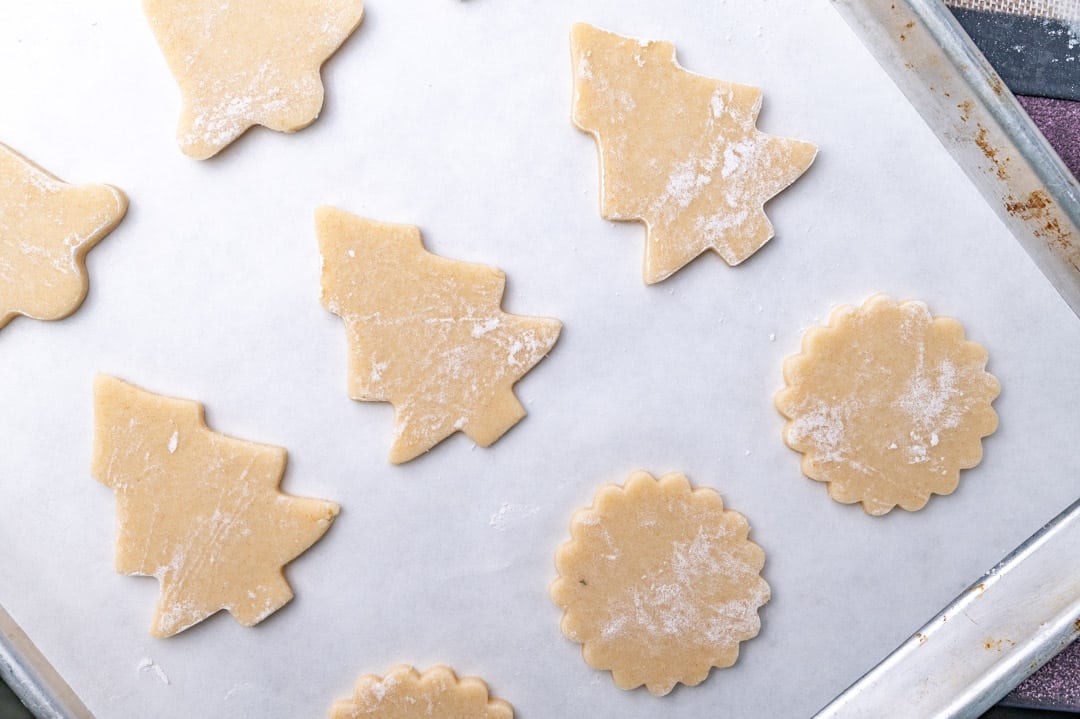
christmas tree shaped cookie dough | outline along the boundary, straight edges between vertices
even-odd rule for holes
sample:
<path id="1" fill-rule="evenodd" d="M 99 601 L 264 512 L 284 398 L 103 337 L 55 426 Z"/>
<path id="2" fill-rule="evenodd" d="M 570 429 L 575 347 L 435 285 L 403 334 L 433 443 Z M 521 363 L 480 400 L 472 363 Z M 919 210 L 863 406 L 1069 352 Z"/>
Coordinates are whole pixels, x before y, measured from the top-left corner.
<path id="1" fill-rule="evenodd" d="M 127 201 L 122 191 L 107 185 L 71 185 L 56 178 L 6 146 L 0 143 L 0 329 L 18 314 L 41 320 L 62 319 L 77 310 L 89 290 L 84 258 L 88 251 L 117 226 L 126 213 Z"/>
<path id="2" fill-rule="evenodd" d="M 183 152 L 196 159 L 210 158 L 255 124 L 291 133 L 312 124 L 322 108 L 324 92 L 319 68 L 358 27 L 363 15 L 363 0 L 144 0 L 144 11 L 183 96 L 177 139 Z"/>
<path id="3" fill-rule="evenodd" d="M 609 220 L 642 220 L 647 226 L 644 279 L 650 284 L 664 280 L 707 249 L 715 250 L 730 266 L 744 261 L 774 235 L 763 209 L 764 203 L 796 180 L 812 164 L 817 148 L 805 142 L 771 136 L 755 129 L 763 94 L 757 88 L 707 78 L 685 70 L 678 63 L 671 43 L 630 39 L 583 24 L 576 24 L 571 37 L 574 85 L 572 118 L 576 126 L 596 137 L 601 163 L 601 214 Z"/>
<path id="4" fill-rule="evenodd" d="M 765 553 L 748 539 L 749 525 L 741 514 L 725 509 L 719 493 L 707 488 L 693 488 L 682 474 L 667 474 L 658 481 L 646 472 L 637 472 L 621 487 L 609 484 L 598 491 L 591 507 L 577 511 L 571 519 L 571 541 L 559 547 L 555 562 L 560 575 L 551 588 L 551 597 L 564 612 L 561 625 L 565 637 L 581 644 L 585 661 L 596 670 L 611 670 L 616 685 L 627 690 L 644 684 L 653 695 L 666 695 L 677 682 L 692 686 L 704 681 L 712 667 L 730 667 L 738 657 L 739 643 L 759 634 L 758 609 L 770 599 L 770 588 L 760 575 Z"/>
<path id="5" fill-rule="evenodd" d="M 160 582 L 160 593 L 150 634 L 168 638 L 225 608 L 245 627 L 257 624 L 289 601 L 293 596 L 282 567 L 305 551 L 325 533 L 340 509 L 332 502 L 286 495 L 278 491 L 286 460 L 285 449 L 232 438 L 207 428 L 200 403 L 153 394 L 112 377 L 100 376 L 95 381 L 95 434 L 92 464 L 92 476 L 115 491 L 119 526 L 115 558 L 115 569 L 123 574 L 153 576 Z"/>
<path id="6" fill-rule="evenodd" d="M 506 276 L 496 268 L 442 258 L 425 251 L 418 227 L 375 222 L 329 207 L 320 207 L 315 216 L 323 261 L 322 304 L 345 321 L 349 348 L 348 395 L 355 400 L 391 402 L 395 409 L 394 441 L 389 459 L 394 463 L 408 462 L 460 429 L 480 446 L 488 447 L 526 414 L 511 387 L 549 352 L 562 330 L 559 320 L 506 314 L 500 307 Z"/>
<path id="7" fill-rule="evenodd" d="M 353 697 L 335 702 L 330 711 L 330 719 L 493 719 L 513 719 L 512 706 L 503 700 L 489 698 L 487 686 L 482 680 L 474 677 L 457 678 L 451 668 L 437 665 L 420 674 L 411 666 L 401 665 L 394 668 L 383 678 L 366 674 L 357 681 Z"/>
<path id="8" fill-rule="evenodd" d="M 775 406 L 787 419 L 782 436 L 789 447 L 804 454 L 800 463 L 805 476 L 827 483 L 830 497 L 842 503 L 861 503 L 867 514 L 882 515 L 898 506 L 910 511 L 921 509 L 933 494 L 951 494 L 958 485 L 960 470 L 978 465 L 982 455 L 981 438 L 995 432 L 998 417 L 990 405 L 1001 389 L 996 377 L 984 371 L 988 356 L 983 346 L 965 339 L 963 327 L 953 318 L 932 316 L 924 303 L 914 301 L 898 302 L 877 294 L 858 308 L 843 305 L 833 312 L 826 327 L 814 327 L 805 333 L 800 354 L 787 358 L 783 369 L 786 386 L 775 397 Z"/>

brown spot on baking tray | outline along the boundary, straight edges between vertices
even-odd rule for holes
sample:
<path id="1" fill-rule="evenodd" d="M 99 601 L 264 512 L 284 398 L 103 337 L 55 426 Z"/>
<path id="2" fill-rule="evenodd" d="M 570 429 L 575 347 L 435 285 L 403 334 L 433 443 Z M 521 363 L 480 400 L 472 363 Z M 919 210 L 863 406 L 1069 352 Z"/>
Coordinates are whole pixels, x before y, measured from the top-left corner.
<path id="1" fill-rule="evenodd" d="M 1008 179 L 1009 175 L 1005 165 L 1011 160 L 1008 156 L 1003 159 L 999 158 L 999 150 L 989 142 L 989 132 L 980 122 L 978 125 L 978 133 L 975 138 L 974 142 L 992 164 L 995 169 L 997 177 L 1003 180 Z"/>
<path id="2" fill-rule="evenodd" d="M 974 109 L 974 103 L 969 99 L 958 104 L 957 106 L 961 111 L 960 120 L 966 123 L 969 119 L 971 114 Z"/>
<path id="3" fill-rule="evenodd" d="M 918 643 L 920 646 L 926 643 L 929 637 L 926 635 L 921 633 L 917 633 L 916 636 Z"/>
<path id="4" fill-rule="evenodd" d="M 1005 87 L 1000 77 L 997 73 L 992 73 L 990 79 L 991 88 L 994 93 L 999 96 L 1003 95 Z"/>
<path id="5" fill-rule="evenodd" d="M 1010 194 L 1005 200 L 1005 209 L 1011 215 L 1024 221 L 1031 229 L 1033 235 L 1045 241 L 1048 247 L 1068 261 L 1073 268 L 1080 273 L 1080 249 L 1073 240 L 1072 232 L 1063 228 L 1053 209 L 1054 202 L 1044 190 L 1036 190 L 1029 193 L 1026 197 L 1019 199 Z"/>

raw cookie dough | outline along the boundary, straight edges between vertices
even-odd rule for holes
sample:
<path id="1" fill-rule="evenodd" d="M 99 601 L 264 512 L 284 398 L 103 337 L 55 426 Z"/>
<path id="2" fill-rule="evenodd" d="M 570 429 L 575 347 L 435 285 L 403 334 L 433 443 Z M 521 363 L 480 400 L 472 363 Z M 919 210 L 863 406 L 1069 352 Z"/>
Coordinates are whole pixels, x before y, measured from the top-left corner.
<path id="1" fill-rule="evenodd" d="M 984 371 L 988 355 L 981 345 L 965 340 L 962 326 L 953 318 L 932 316 L 924 303 L 915 301 L 897 302 L 882 295 L 874 295 L 858 309 L 845 305 L 833 311 L 827 327 L 810 328 L 803 337 L 801 353 L 788 358 L 783 369 L 786 387 L 775 395 L 776 408 L 788 419 L 782 435 L 787 446 L 803 454 L 800 467 L 807 477 L 828 483 L 829 496 L 842 503 L 861 502 L 866 513 L 882 516 L 897 505 L 912 512 L 925 506 L 931 494 L 951 494 L 957 487 L 960 469 L 975 467 L 982 457 L 981 438 L 995 432 L 998 420 L 991 404 L 1001 389 L 996 377 Z"/>
<path id="2" fill-rule="evenodd" d="M 110 376 L 99 376 L 95 381 L 95 433 L 92 463 L 92 476 L 115 491 L 119 524 L 114 567 L 121 573 L 156 577 L 160 583 L 160 593 L 150 634 L 168 638 L 225 608 L 245 627 L 257 624 L 289 601 L 293 595 L 282 568 L 322 537 L 339 511 L 338 504 L 279 493 L 287 453 L 281 448 L 237 439 L 209 430 L 200 403 L 153 394 Z"/>
<path id="3" fill-rule="evenodd" d="M 512 719 L 513 711 L 510 704 L 502 700 L 489 698 L 487 685 L 476 677 L 457 678 L 450 668 L 439 665 L 433 666 L 421 675 L 410 665 L 395 666 L 384 678 L 366 674 L 357 681 L 353 697 L 335 702 L 330 711 L 330 719 Z"/>
<path id="4" fill-rule="evenodd" d="M 646 472 L 636 472 L 622 486 L 606 485 L 597 492 L 591 507 L 575 512 L 571 521 L 571 541 L 559 547 L 555 562 L 560 575 L 549 591 L 556 604 L 564 610 L 561 627 L 566 638 L 582 644 L 584 660 L 597 670 L 611 669 L 615 684 L 627 690 L 644 684 L 653 695 L 664 696 L 679 682 L 692 687 L 706 679 L 712 667 L 729 667 L 737 660 L 739 643 L 759 634 L 758 609 L 770 599 L 770 586 L 758 575 L 764 564 L 764 551 L 747 539 L 749 526 L 742 514 L 724 509 L 720 495 L 710 488 L 692 488 L 685 475 L 671 473 L 657 480 Z"/>
<path id="5" fill-rule="evenodd" d="M 601 215 L 608 220 L 642 220 L 648 227 L 643 277 L 648 285 L 665 279 L 709 248 L 715 251 L 731 266 L 742 262 L 773 236 L 773 229 L 763 210 L 764 203 L 796 180 L 812 164 L 817 147 L 804 142 L 770 136 L 755 129 L 763 95 L 758 88 L 711 79 L 687 71 L 677 63 L 672 43 L 630 39 L 584 24 L 576 24 L 571 35 L 574 88 L 572 119 L 578 128 L 596 137 L 601 165 Z"/>
<path id="6" fill-rule="evenodd" d="M 118 225 L 126 213 L 127 199 L 119 189 L 106 185 L 70 185 L 51 175 L 5 145 L 0 144 L 0 329 L 18 314 L 37 319 L 52 320 L 67 317 L 81 305 L 88 291 L 85 257 L 87 252 Z"/>
<path id="7" fill-rule="evenodd" d="M 324 92 L 319 68 L 360 24 L 363 13 L 363 0 L 144 0 L 145 13 L 181 92 L 183 105 L 176 137 L 183 152 L 197 160 L 212 157 L 256 123 L 278 131 L 293 132 L 312 124 L 321 110 Z"/>
<path id="8" fill-rule="evenodd" d="M 394 440 L 389 460 L 394 463 L 408 462 L 460 429 L 480 446 L 488 447 L 526 414 L 511 387 L 549 352 L 562 330 L 559 320 L 506 314 L 500 307 L 506 276 L 497 268 L 442 258 L 425 251 L 418 227 L 374 222 L 328 206 L 316 210 L 316 223 L 323 260 L 322 305 L 345 320 L 349 350 L 348 394 L 354 400 L 391 402 L 395 409 Z"/>

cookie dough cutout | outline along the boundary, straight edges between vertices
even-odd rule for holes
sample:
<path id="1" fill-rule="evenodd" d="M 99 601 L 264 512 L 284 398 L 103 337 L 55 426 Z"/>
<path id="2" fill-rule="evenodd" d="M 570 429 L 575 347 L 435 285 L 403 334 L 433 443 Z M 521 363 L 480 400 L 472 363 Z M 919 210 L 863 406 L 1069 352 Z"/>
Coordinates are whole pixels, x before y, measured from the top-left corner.
<path id="1" fill-rule="evenodd" d="M 644 684 L 653 695 L 667 695 L 677 683 L 695 686 L 706 679 L 712 667 L 723 668 L 735 664 L 740 643 L 759 634 L 758 609 L 770 599 L 770 587 L 760 575 L 764 562 L 763 550 L 748 539 L 749 525 L 741 514 L 725 509 L 719 493 L 709 488 L 693 488 L 683 474 L 667 474 L 659 480 L 644 472 L 636 472 L 622 486 L 608 485 L 598 490 L 591 507 L 575 512 L 571 521 L 571 541 L 559 547 L 555 562 L 560 575 L 550 589 L 552 599 L 564 612 L 560 626 L 567 639 L 583 644 L 583 659 L 596 670 L 610 670 L 617 686 L 629 690 Z"/>
<path id="2" fill-rule="evenodd" d="M 743 261 L 774 236 L 773 228 L 764 211 L 764 203 L 794 182 L 812 164 L 817 148 L 807 142 L 770 136 L 755 127 L 763 96 L 758 88 L 706 78 L 683 69 L 676 60 L 675 47 L 671 43 L 630 39 L 581 23 L 572 28 L 571 40 L 574 86 L 572 117 L 575 126 L 596 138 L 601 166 L 601 215 L 608 220 L 641 220 L 647 229 L 643 280 L 649 285 L 663 280 L 710 248 L 732 266 Z"/>
<path id="3" fill-rule="evenodd" d="M 182 95 L 182 109 L 176 137 L 183 153 L 196 159 L 208 159 L 256 124 L 278 131 L 293 132 L 314 122 L 322 108 L 324 91 L 319 69 L 359 25 L 363 15 L 363 0 L 143 0 L 145 13 Z"/>
<path id="4" fill-rule="evenodd" d="M 391 402 L 395 409 L 394 439 L 389 460 L 395 464 L 410 461 L 460 429 L 482 448 L 492 444 L 527 414 L 511 388 L 549 352 L 562 330 L 559 320 L 513 315 L 500 309 L 506 276 L 497 268 L 442 258 L 425 251 L 418 227 L 370 221 L 328 206 L 316 210 L 316 224 L 323 261 L 322 305 L 345 321 L 349 349 L 348 394 L 354 400 Z"/>
<path id="5" fill-rule="evenodd" d="M 1000 392 L 999 380 L 985 371 L 987 352 L 980 344 L 966 340 L 960 323 L 949 317 L 933 317 L 925 303 L 914 301 L 897 302 L 882 295 L 871 296 L 860 308 L 841 306 L 833 312 L 826 327 L 810 328 L 803 337 L 801 352 L 785 360 L 783 371 L 786 385 L 775 397 L 776 408 L 788 419 L 783 430 L 784 443 L 803 455 L 800 465 L 805 476 L 827 483 L 829 495 L 839 503 L 860 503 L 870 515 L 884 515 L 897 506 L 910 511 L 921 509 L 933 494 L 950 494 L 957 488 L 960 470 L 976 466 L 982 458 L 982 438 L 994 432 L 999 422 L 991 404 Z"/>
<path id="6" fill-rule="evenodd" d="M 85 255 L 118 225 L 127 212 L 127 199 L 119 189 L 104 184 L 72 185 L 59 180 L 7 146 L 0 144 L 0 329 L 18 315 L 44 320 L 62 319 L 76 311 L 85 299 L 89 285 L 85 264 Z"/>
<path id="7" fill-rule="evenodd" d="M 330 711 L 330 719 L 512 719 L 513 711 L 510 704 L 500 699 L 489 699 L 487 684 L 475 677 L 457 678 L 453 671 L 446 666 L 436 665 L 421 674 L 408 664 L 394 667 L 384 678 L 366 674 L 357 681 L 353 697 L 335 702 Z"/>
<path id="8" fill-rule="evenodd" d="M 126 575 L 154 576 L 160 582 L 160 593 L 150 633 L 156 637 L 171 637 L 224 608 L 245 626 L 254 626 L 288 602 L 293 596 L 282 567 L 309 548 L 325 533 L 340 510 L 337 504 L 315 499 L 292 497 L 278 491 L 286 460 L 285 449 L 237 439 L 209 430 L 200 403 L 152 394 L 113 377 L 99 376 L 95 381 L 95 432 L 91 472 L 97 480 L 113 489 L 117 500 L 118 534 L 115 556 L 115 570 Z"/>

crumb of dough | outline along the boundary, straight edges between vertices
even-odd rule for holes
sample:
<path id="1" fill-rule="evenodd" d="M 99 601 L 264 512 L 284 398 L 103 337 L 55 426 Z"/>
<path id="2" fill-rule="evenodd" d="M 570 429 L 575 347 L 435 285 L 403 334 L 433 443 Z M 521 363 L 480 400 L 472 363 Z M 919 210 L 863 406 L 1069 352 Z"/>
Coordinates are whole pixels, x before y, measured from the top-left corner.
<path id="1" fill-rule="evenodd" d="M 254 626 L 291 600 L 293 595 L 282 568 L 321 538 L 340 510 L 336 503 L 282 494 L 278 489 L 286 463 L 285 449 L 238 439 L 208 429 L 200 403 L 153 394 L 113 377 L 101 375 L 94 381 L 95 431 L 91 471 L 96 480 L 113 489 L 117 500 L 118 534 L 114 563 L 118 573 L 157 577 L 160 592 L 150 632 L 155 637 L 171 637 L 225 608 L 244 626 Z"/>
<path id="2" fill-rule="evenodd" d="M 448 666 L 436 665 L 420 674 L 412 666 L 400 665 L 388 671 L 385 677 L 364 674 L 356 683 L 352 697 L 336 701 L 330 709 L 330 719 L 418 719 L 422 717 L 430 719 L 513 719 L 513 708 L 505 700 L 489 698 L 487 685 L 481 679 L 474 677 L 458 678 Z"/>
<path id="3" fill-rule="evenodd" d="M 804 336 L 801 351 L 784 362 L 785 387 L 775 395 L 775 406 L 787 418 L 782 437 L 789 447 L 802 454 L 801 469 L 807 477 L 827 483 L 830 497 L 841 503 L 860 503 L 870 515 L 884 515 L 897 506 L 910 511 L 921 509 L 933 494 L 951 494 L 959 483 L 960 470 L 976 466 L 982 458 L 982 438 L 993 433 L 999 422 L 991 404 L 1001 391 L 997 378 L 985 371 L 987 352 L 981 345 L 965 339 L 963 327 L 953 318 L 932 315 L 925 303 L 914 301 L 897 302 L 883 295 L 873 295 L 860 307 L 841 306 L 832 313 L 827 326 L 811 328 Z"/>
<path id="4" fill-rule="evenodd" d="M 708 249 L 717 252 L 729 266 L 742 262 L 773 237 L 773 229 L 764 211 L 764 204 L 803 174 L 815 159 L 817 148 L 809 143 L 768 135 L 755 128 L 763 97 L 758 88 L 708 78 L 683 69 L 678 63 L 672 43 L 631 39 L 584 24 L 576 24 L 571 35 L 574 88 L 572 118 L 575 125 L 596 138 L 601 168 L 601 215 L 608 220 L 642 220 L 647 228 L 644 268 L 645 283 L 652 284 L 665 279 Z"/>
<path id="5" fill-rule="evenodd" d="M 59 180 L 7 146 L 0 144 L 0 329 L 18 315 L 44 320 L 62 319 L 76 311 L 85 299 L 89 285 L 85 263 L 86 253 L 120 224 L 127 210 L 127 199 L 120 190 L 112 186 L 95 184 L 73 185 Z"/>
<path id="6" fill-rule="evenodd" d="M 363 16 L 363 0 L 144 0 L 144 11 L 181 93 L 183 103 L 176 137 L 183 153 L 199 160 L 215 155 L 256 123 L 277 131 L 294 132 L 314 122 L 322 108 L 324 91 L 320 73 L 321 66 L 357 28 Z"/>
<path id="7" fill-rule="evenodd" d="M 644 684 L 653 695 L 667 695 L 678 682 L 692 687 L 705 680 L 712 668 L 730 667 L 737 660 L 740 642 L 756 637 L 760 628 L 758 609 L 770 600 L 770 587 L 760 575 L 765 559 L 762 549 L 748 539 L 749 526 L 742 514 L 725 509 L 719 493 L 707 487 L 692 488 L 684 474 L 667 474 L 658 480 L 646 472 L 634 472 L 623 486 L 606 485 L 598 491 L 591 506 L 577 511 L 571 519 L 571 540 L 559 547 L 555 561 L 560 576 L 550 588 L 552 599 L 564 612 L 560 626 L 565 637 L 581 644 L 584 660 L 596 670 L 610 670 L 617 686 L 629 690 Z"/>
<path id="8" fill-rule="evenodd" d="M 323 260 L 322 304 L 345 321 L 349 351 L 348 395 L 355 400 L 391 402 L 395 409 L 394 439 L 389 460 L 401 464 L 418 456 L 459 430 L 483 448 L 493 443 L 527 414 L 513 391 L 513 385 L 550 352 L 562 329 L 559 320 L 508 314 L 500 308 L 506 276 L 497 268 L 442 258 L 426 251 L 418 227 L 370 221 L 331 207 L 318 208 L 315 221 Z"/>

